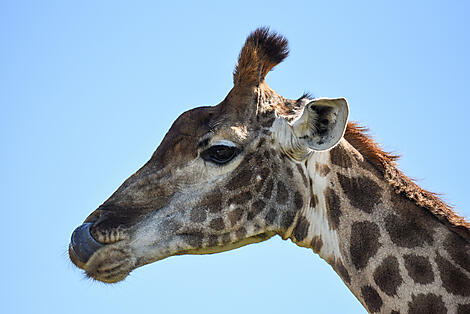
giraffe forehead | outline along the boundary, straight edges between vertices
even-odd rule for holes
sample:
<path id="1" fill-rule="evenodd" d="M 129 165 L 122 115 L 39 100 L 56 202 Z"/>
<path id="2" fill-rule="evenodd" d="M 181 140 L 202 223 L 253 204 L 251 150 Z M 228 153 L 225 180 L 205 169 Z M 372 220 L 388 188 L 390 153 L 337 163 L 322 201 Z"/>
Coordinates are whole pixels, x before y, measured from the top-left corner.
<path id="1" fill-rule="evenodd" d="M 217 129 L 214 129 L 202 137 L 205 141 L 205 145 L 214 145 L 237 146 L 242 146 L 250 140 L 251 136 L 247 126 L 242 124 L 236 123 L 227 123 L 227 122 L 223 125 L 219 125 Z"/>
<path id="2" fill-rule="evenodd" d="M 221 105 L 213 107 L 201 107 L 190 110 L 181 114 L 168 131 L 161 143 L 151 158 L 151 163 L 158 165 L 158 169 L 169 165 L 178 167 L 183 165 L 197 157 L 199 150 L 207 146 L 216 144 L 231 146 L 242 145 L 247 140 L 249 132 L 247 126 L 239 121 L 241 120 L 235 115 L 227 114 Z"/>
<path id="3" fill-rule="evenodd" d="M 250 93 L 246 95 L 235 89 L 230 92 L 226 99 L 216 106 L 210 107 L 199 107 L 185 112 L 177 118 L 153 155 L 151 159 L 164 166 L 168 164 L 177 166 L 197 157 L 198 149 L 219 142 L 232 142 L 236 145 L 243 146 L 258 136 L 263 129 L 266 134 L 272 126 L 276 116 L 275 111 L 284 106 L 287 100 L 281 97 L 267 87 L 259 88 L 258 92 L 262 97 L 254 97 L 257 93 Z M 259 112 L 255 105 L 255 101 L 259 106 Z"/>
<path id="4" fill-rule="evenodd" d="M 213 121 L 217 114 L 215 107 L 200 107 L 188 111 L 181 114 L 171 127 L 154 153 L 150 161 L 151 163 L 156 164 L 161 168 L 169 164 L 176 166 L 183 164 L 191 159 L 195 158 L 197 154 L 197 147 L 199 139 L 205 134 L 209 132 Z"/>

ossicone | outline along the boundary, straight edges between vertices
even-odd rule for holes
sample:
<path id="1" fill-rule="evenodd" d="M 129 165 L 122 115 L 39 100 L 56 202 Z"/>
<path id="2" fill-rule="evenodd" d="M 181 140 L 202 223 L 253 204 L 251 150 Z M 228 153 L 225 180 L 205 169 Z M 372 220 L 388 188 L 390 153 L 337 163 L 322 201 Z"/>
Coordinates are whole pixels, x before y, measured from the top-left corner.
<path id="1" fill-rule="evenodd" d="M 239 55 L 238 62 L 235 68 L 233 76 L 235 86 L 257 86 L 264 81 L 267 74 L 272 68 L 281 62 L 287 57 L 289 52 L 287 39 L 281 35 L 271 31 L 266 27 L 260 27 L 254 31 L 248 36 L 244 45 Z"/>

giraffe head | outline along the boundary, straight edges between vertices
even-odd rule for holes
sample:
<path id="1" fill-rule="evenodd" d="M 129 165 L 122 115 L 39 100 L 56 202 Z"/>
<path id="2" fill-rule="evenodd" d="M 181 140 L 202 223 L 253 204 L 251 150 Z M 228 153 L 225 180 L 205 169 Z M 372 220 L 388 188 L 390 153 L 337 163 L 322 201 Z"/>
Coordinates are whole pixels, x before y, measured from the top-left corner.
<path id="1" fill-rule="evenodd" d="M 270 88 L 265 81 L 265 75 L 288 55 L 286 39 L 261 27 L 250 35 L 241 51 L 234 73 L 234 86 L 225 99 L 217 106 L 196 108 L 183 113 L 174 123 L 149 161 L 121 185 L 116 192 L 88 217 L 83 224 L 74 231 L 69 249 L 71 260 L 91 277 L 104 282 L 116 282 L 122 280 L 135 268 L 173 255 L 215 253 L 266 240 L 277 233 L 286 239 L 292 231 L 297 214 L 309 201 L 311 185 L 298 162 L 319 151 L 325 151 L 336 145 L 343 136 L 347 124 L 348 106 L 344 99 L 310 99 L 305 95 L 296 100 L 285 99 Z"/>

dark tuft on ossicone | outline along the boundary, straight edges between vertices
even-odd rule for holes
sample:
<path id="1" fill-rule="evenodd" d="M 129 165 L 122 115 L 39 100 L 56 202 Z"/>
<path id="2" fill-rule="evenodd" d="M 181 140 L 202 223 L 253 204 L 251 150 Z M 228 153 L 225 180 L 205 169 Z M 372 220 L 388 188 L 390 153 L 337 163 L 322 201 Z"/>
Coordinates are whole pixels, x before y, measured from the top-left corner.
<path id="1" fill-rule="evenodd" d="M 283 61 L 288 55 L 288 42 L 286 38 L 274 32 L 270 32 L 269 27 L 260 27 L 250 34 L 247 38 L 246 43 L 251 42 L 261 50 L 262 50 L 266 57 L 271 59 L 272 62 L 277 64 Z"/>
<path id="2" fill-rule="evenodd" d="M 234 84 L 237 85 L 241 84 L 246 85 L 256 85 L 263 81 L 267 73 L 275 66 L 284 60 L 288 55 L 288 42 L 286 38 L 274 32 L 271 32 L 268 27 L 260 27 L 253 32 L 248 36 L 239 56 L 237 65 L 234 72 Z"/>

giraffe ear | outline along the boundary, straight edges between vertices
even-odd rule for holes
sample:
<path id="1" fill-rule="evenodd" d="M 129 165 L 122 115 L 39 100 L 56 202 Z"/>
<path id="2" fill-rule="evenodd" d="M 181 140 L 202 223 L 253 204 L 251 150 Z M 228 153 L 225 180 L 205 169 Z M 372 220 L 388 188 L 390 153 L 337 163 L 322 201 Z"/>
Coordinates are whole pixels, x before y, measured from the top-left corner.
<path id="1" fill-rule="evenodd" d="M 323 151 L 331 149 L 340 141 L 344 134 L 347 123 L 349 111 L 346 99 L 342 98 L 337 98 L 333 99 L 327 98 L 320 98 L 308 102 L 305 106 L 302 114 L 292 125 L 293 132 L 300 146 L 305 146 L 315 151 Z"/>

